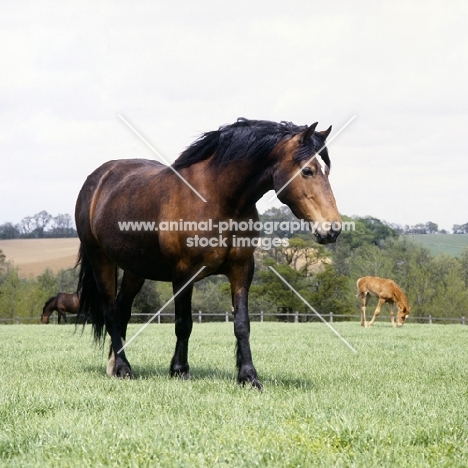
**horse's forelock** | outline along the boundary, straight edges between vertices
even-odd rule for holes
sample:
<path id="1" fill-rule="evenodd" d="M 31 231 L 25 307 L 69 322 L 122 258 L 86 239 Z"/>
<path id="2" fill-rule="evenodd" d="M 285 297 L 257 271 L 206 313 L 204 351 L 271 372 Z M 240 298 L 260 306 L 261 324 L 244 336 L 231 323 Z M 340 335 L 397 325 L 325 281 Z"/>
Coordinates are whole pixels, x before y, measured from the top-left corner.
<path id="1" fill-rule="evenodd" d="M 320 162 L 320 158 L 330 171 L 331 167 L 331 162 L 329 156 L 327 147 L 325 145 L 325 140 L 319 133 L 314 133 L 312 138 L 309 141 L 300 143 L 297 149 L 296 156 L 296 160 L 300 162 L 306 162 L 312 158 L 314 154 L 315 154 L 321 157 L 316 159 Z"/>

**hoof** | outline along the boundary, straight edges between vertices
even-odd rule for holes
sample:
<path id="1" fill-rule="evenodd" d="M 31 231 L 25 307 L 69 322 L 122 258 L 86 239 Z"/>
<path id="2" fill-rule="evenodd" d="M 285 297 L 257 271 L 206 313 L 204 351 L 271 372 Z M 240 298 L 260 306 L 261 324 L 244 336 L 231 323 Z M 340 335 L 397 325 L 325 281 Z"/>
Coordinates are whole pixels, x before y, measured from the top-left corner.
<path id="1" fill-rule="evenodd" d="M 183 380 L 190 380 L 190 374 L 187 370 L 187 372 L 171 372 L 170 375 L 173 378 L 179 378 Z"/>
<path id="2" fill-rule="evenodd" d="M 189 380 L 190 378 L 189 366 L 182 366 L 179 368 L 171 368 L 170 371 L 170 376 L 173 378 L 179 378 L 183 380 Z"/>
<path id="3" fill-rule="evenodd" d="M 244 386 L 249 385 L 258 390 L 261 391 L 263 390 L 263 386 L 261 382 L 257 379 L 252 379 L 254 380 L 244 381 L 238 381 L 238 383 L 240 386 Z"/>
<path id="4" fill-rule="evenodd" d="M 125 379 L 132 379 L 133 375 L 131 370 L 129 366 L 125 365 L 121 365 L 121 366 L 116 367 L 115 371 L 113 375 L 115 377 Z"/>
<path id="5" fill-rule="evenodd" d="M 238 384 L 243 386 L 250 385 L 255 388 L 261 391 L 263 388 L 263 386 L 259 380 L 258 381 L 256 370 L 253 368 L 248 368 L 240 370 L 238 377 Z"/>

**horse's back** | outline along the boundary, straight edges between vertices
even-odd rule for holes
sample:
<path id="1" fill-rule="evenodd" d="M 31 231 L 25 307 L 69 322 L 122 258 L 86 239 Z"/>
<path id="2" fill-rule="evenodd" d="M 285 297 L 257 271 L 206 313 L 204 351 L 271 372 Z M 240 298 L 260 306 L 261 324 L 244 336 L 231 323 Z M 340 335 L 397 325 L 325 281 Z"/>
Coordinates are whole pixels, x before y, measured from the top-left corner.
<path id="1" fill-rule="evenodd" d="M 157 161 L 141 159 L 110 160 L 96 169 L 88 176 L 81 189 L 78 196 L 75 209 L 75 217 L 79 236 L 82 241 L 85 236 L 93 231 L 91 223 L 96 219 L 102 219 L 108 217 L 110 213 L 117 213 L 122 217 L 126 217 L 125 211 L 131 212 L 132 208 L 139 206 L 145 206 L 144 196 L 146 187 L 167 167 Z M 137 199 L 139 203 L 128 203 Z"/>
<path id="2" fill-rule="evenodd" d="M 369 293 L 369 294 L 388 299 L 392 299 L 395 297 L 395 293 L 400 291 L 400 289 L 396 283 L 392 279 L 383 278 L 372 276 L 365 276 L 357 280 L 357 286 L 360 293 Z"/>
<path id="3" fill-rule="evenodd" d="M 108 189 L 112 187 L 121 187 L 125 185 L 129 178 L 137 178 L 143 183 L 160 173 L 164 169 L 168 167 L 154 160 L 138 159 L 124 159 L 122 160 L 113 160 L 106 162 L 92 172 L 87 178 L 78 196 L 77 204 L 83 203 L 92 199 L 96 196 L 96 192 Z"/>

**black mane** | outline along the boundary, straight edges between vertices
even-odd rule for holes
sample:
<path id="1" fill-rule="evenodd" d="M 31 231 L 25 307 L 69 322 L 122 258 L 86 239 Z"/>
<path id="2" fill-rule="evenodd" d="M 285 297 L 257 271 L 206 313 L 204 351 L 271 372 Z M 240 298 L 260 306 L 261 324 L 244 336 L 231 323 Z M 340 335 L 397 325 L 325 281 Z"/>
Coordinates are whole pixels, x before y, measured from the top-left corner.
<path id="1" fill-rule="evenodd" d="M 210 165 L 219 168 L 231 162 L 238 161 L 245 159 L 254 160 L 261 159 L 267 156 L 279 142 L 286 138 L 290 138 L 305 130 L 308 126 L 297 126 L 290 122 L 282 122 L 278 123 L 269 121 L 251 120 L 240 118 L 233 124 L 222 126 L 218 130 L 205 133 L 182 153 L 172 166 L 177 169 L 188 167 L 195 163 L 205 160 L 211 156 Z M 301 146 L 296 155 L 297 160 L 302 161 L 308 159 L 324 145 L 324 139 L 315 133 L 312 141 Z M 326 164 L 330 167 L 330 162 L 326 148 L 319 152 Z"/>

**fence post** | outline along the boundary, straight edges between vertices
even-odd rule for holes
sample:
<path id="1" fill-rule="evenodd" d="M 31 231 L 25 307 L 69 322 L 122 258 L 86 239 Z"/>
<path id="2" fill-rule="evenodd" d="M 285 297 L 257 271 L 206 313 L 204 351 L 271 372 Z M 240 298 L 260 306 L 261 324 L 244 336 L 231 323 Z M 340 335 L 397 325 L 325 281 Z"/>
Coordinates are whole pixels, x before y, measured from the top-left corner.
<path id="1" fill-rule="evenodd" d="M 17 316 L 16 319 L 16 323 L 18 326 L 19 322 L 19 316 Z"/>
<path id="2" fill-rule="evenodd" d="M 294 323 L 298 323 L 299 319 L 298 321 L 299 315 L 298 311 L 295 311 L 294 322 Z"/>
<path id="3" fill-rule="evenodd" d="M 432 316 L 430 313 L 429 318 L 429 324 L 432 324 Z"/>
<path id="4" fill-rule="evenodd" d="M 203 311 L 199 310 L 198 315 L 198 322 L 201 323 L 202 323 L 202 312 Z"/>
<path id="5" fill-rule="evenodd" d="M 333 313 L 331 310 L 330 315 L 330 323 L 333 323 Z"/>
<path id="6" fill-rule="evenodd" d="M 260 315 L 260 322 L 263 323 L 264 318 L 264 314 L 263 310 L 261 310 Z"/>
<path id="7" fill-rule="evenodd" d="M 226 318 L 226 322 L 229 322 L 229 313 L 230 312 L 226 311 L 225 318 Z"/>
<path id="8" fill-rule="evenodd" d="M 461 321 L 462 325 L 465 325 L 465 316 L 462 316 L 462 320 Z"/>
<path id="9" fill-rule="evenodd" d="M 160 324 L 161 322 L 161 314 L 159 313 L 157 317 L 157 323 Z"/>

